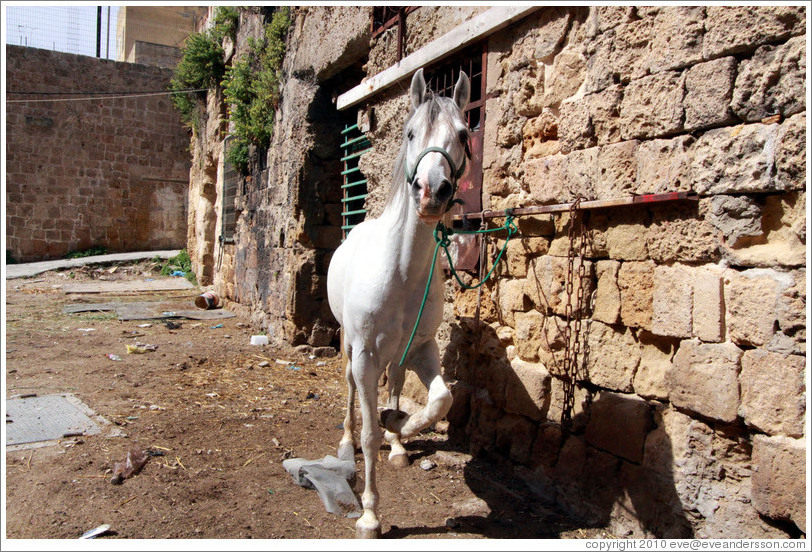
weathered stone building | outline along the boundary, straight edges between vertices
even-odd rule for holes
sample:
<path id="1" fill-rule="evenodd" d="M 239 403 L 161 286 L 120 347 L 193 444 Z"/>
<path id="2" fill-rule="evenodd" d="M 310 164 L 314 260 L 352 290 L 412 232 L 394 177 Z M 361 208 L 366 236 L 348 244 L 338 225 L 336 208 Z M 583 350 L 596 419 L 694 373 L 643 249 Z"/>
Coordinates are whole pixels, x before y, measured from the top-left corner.
<path id="1" fill-rule="evenodd" d="M 167 90 L 172 70 L 45 50 L 7 45 L 5 67 L 7 84 L 6 125 L 6 203 L 7 255 L 21 262 L 59 258 L 72 251 L 103 247 L 112 252 L 181 248 L 185 243 L 189 161 L 188 136 L 168 95 L 135 94 Z"/>
<path id="2" fill-rule="evenodd" d="M 405 90 L 413 70 L 425 65 L 436 89 L 448 67 L 470 71 L 476 96 L 469 111 L 476 163 L 467 188 L 489 210 L 689 191 L 694 199 L 583 210 L 584 247 L 576 233 L 575 269 L 584 268 L 585 314 L 578 337 L 582 352 L 573 372 L 564 366 L 570 216 L 567 212 L 518 218 L 521 234 L 508 244 L 506 260 L 482 292 L 463 291 L 449 279 L 445 322 L 441 329 L 445 375 L 455 383 L 449 429 L 472 448 L 511 459 L 530 487 L 588 523 L 607 525 L 617 536 L 788 537 L 806 534 L 806 232 L 806 9 L 798 6 L 710 6 L 519 8 L 421 7 L 385 15 L 370 7 L 298 8 L 289 34 L 282 93 L 270 150 L 254 163 L 253 175 L 234 186 L 235 225 L 227 229 L 223 149 L 228 130 L 221 94 L 210 94 L 206 128 L 194 144 L 188 241 L 199 279 L 251 309 L 255 321 L 277 340 L 314 346 L 337 345 L 336 328 L 326 304 L 325 277 L 331 253 L 342 238 L 342 129 L 357 122 L 372 144 L 359 162 L 368 190 L 364 208 L 373 216 L 380 211 L 408 106 Z M 263 14 L 244 11 L 232 56 L 246 50 L 247 37 L 260 34 Z M 488 243 L 489 260 L 501 242 Z"/>

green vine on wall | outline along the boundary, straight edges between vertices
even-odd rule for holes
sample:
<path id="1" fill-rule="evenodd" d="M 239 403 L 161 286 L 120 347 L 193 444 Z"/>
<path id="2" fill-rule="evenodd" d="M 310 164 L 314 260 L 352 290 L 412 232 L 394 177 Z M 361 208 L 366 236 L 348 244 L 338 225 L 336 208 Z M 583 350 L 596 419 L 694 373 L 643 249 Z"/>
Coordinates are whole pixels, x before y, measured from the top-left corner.
<path id="1" fill-rule="evenodd" d="M 201 125 L 206 97 L 207 89 L 220 85 L 226 71 L 222 41 L 227 36 L 235 39 L 239 15 L 239 11 L 232 7 L 218 7 L 214 16 L 214 25 L 210 28 L 189 35 L 182 50 L 182 56 L 176 67 L 170 83 L 170 90 L 177 93 L 172 95 L 173 103 L 180 113 L 182 122 L 197 132 Z M 199 90 L 196 92 L 180 92 L 185 90 Z"/>
<path id="2" fill-rule="evenodd" d="M 274 11 L 271 22 L 265 26 L 262 40 L 248 39 L 249 51 L 227 69 L 222 83 L 228 106 L 229 118 L 234 124 L 233 139 L 226 154 L 226 160 L 242 173 L 247 175 L 250 145 L 263 149 L 269 147 L 273 129 L 273 121 L 280 95 L 281 68 L 286 49 L 286 36 L 291 23 L 290 8 L 280 7 Z"/>

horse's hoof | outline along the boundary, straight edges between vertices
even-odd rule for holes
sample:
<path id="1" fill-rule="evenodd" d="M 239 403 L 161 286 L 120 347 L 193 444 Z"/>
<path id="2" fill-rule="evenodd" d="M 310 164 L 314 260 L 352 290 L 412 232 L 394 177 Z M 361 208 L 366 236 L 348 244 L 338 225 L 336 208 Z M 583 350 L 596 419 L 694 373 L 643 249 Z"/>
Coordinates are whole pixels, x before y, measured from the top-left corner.
<path id="1" fill-rule="evenodd" d="M 377 539 L 381 537 L 381 532 L 380 523 L 376 522 L 374 526 L 370 527 L 359 525 L 361 524 L 356 524 L 356 539 Z"/>
<path id="2" fill-rule="evenodd" d="M 390 464 L 398 468 L 403 468 L 409 466 L 410 462 L 407 454 L 402 453 L 398 454 L 390 453 L 389 457 L 388 457 Z"/>

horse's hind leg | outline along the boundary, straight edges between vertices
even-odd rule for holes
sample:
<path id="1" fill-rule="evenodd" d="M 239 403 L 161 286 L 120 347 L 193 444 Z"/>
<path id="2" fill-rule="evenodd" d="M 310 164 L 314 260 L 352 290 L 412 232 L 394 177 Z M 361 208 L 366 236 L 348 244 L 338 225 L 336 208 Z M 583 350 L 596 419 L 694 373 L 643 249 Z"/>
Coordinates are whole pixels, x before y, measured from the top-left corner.
<path id="1" fill-rule="evenodd" d="M 377 387 L 380 371 L 370 353 L 353 354 L 352 367 L 352 375 L 358 390 L 362 419 L 361 444 L 364 457 L 365 473 L 365 487 L 362 497 L 363 513 L 356 523 L 356 538 L 377 538 L 380 534 L 380 523 L 377 516 L 377 512 L 379 496 L 376 480 L 376 462 L 382 439 L 382 431 L 378 424 L 377 405 L 378 391 Z"/>
<path id="2" fill-rule="evenodd" d="M 413 415 L 401 420 L 386 429 L 399 434 L 401 439 L 408 439 L 414 436 L 422 430 L 446 415 L 452 404 L 453 398 L 444 381 L 441 374 L 439 352 L 436 342 L 431 341 L 421 346 L 414 354 L 412 367 L 428 390 L 428 401 L 424 408 Z"/>
<path id="3" fill-rule="evenodd" d="M 405 368 L 396 364 L 390 364 L 388 368 L 388 383 L 389 395 L 388 408 L 382 414 L 381 419 L 383 427 L 390 427 L 396 425 L 398 417 L 403 416 L 399 409 L 399 399 L 405 380 Z M 384 432 L 384 439 L 390 446 L 391 450 L 388 457 L 389 462 L 397 467 L 406 467 L 409 463 L 408 456 L 405 449 L 401 443 L 399 435 L 388 430 Z"/>
<path id="4" fill-rule="evenodd" d="M 356 385 L 352 373 L 352 367 L 351 362 L 348 358 L 345 370 L 345 378 L 348 386 L 346 412 L 343 424 L 344 433 L 339 444 L 337 455 L 340 459 L 345 460 L 354 459 L 355 450 L 354 437 L 355 421 L 354 410 Z"/>

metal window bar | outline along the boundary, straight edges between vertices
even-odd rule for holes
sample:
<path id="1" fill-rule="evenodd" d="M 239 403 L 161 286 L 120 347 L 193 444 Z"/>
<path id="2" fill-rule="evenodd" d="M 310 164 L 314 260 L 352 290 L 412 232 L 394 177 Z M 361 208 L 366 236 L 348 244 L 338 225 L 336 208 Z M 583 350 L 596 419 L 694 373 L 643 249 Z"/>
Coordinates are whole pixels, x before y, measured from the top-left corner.
<path id="1" fill-rule="evenodd" d="M 363 175 L 358 165 L 361 155 L 371 148 L 371 144 L 368 138 L 360 131 L 357 124 L 346 126 L 342 131 L 342 147 L 341 167 L 342 182 L 341 186 L 343 194 L 342 201 L 342 242 L 346 237 L 351 229 L 364 220 L 366 213 L 365 201 L 367 197 L 367 180 Z"/>
<path id="2" fill-rule="evenodd" d="M 220 243 L 234 243 L 235 239 L 236 225 L 236 204 L 237 188 L 242 177 L 232 164 L 224 160 L 223 180 L 222 187 L 221 218 Z M 224 142 L 224 150 L 226 152 L 231 138 L 226 138 Z"/>

